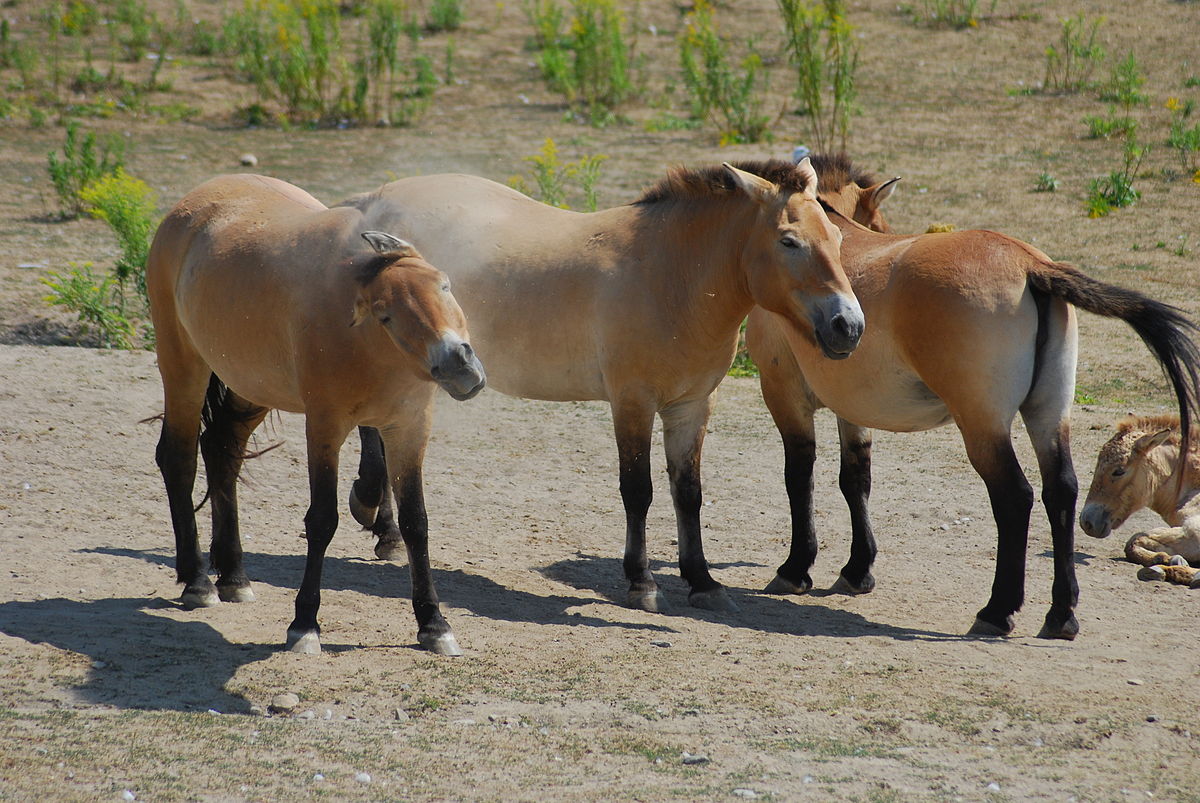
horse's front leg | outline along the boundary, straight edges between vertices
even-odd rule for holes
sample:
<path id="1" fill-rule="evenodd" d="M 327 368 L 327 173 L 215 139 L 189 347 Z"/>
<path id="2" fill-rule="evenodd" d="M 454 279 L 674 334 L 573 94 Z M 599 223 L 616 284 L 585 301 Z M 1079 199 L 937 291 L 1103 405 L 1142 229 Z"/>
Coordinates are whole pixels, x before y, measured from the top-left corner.
<path id="1" fill-rule="evenodd" d="M 338 426 L 332 419 L 309 412 L 306 417 L 306 433 L 310 490 L 310 505 L 304 519 L 307 550 L 304 574 L 295 602 L 295 617 L 287 632 L 287 645 L 292 652 L 314 654 L 321 652 L 320 629 L 317 619 L 321 598 L 321 582 L 324 556 L 338 524 L 337 499 L 337 474 L 339 450 L 350 428 Z"/>
<path id="2" fill-rule="evenodd" d="M 970 461 L 985 482 L 998 532 L 995 572 L 991 595 L 987 604 L 978 613 L 969 633 L 974 635 L 1003 636 L 1012 632 L 1014 625 L 1013 616 L 1023 604 L 1028 530 L 1034 495 L 1013 450 L 1008 428 L 985 435 L 975 435 L 964 429 L 963 436 Z"/>
<path id="3" fill-rule="evenodd" d="M 372 427 L 358 426 L 361 448 L 358 476 L 352 486 L 349 498 L 349 508 L 355 520 L 365 528 L 370 529 L 377 539 L 374 550 L 377 557 L 384 560 L 399 558 L 403 539 L 394 514 L 389 489 L 385 455 L 384 442 L 378 430 Z"/>
<path id="4" fill-rule="evenodd" d="M 650 444 L 655 406 L 651 399 L 626 396 L 612 403 L 614 425 L 619 461 L 619 485 L 626 516 L 626 538 L 623 562 L 624 573 L 630 584 L 626 600 L 628 606 L 652 612 L 663 612 L 667 608 L 665 599 L 658 588 L 650 570 L 646 544 L 646 518 L 653 494 L 650 461 Z"/>
<path id="5" fill-rule="evenodd" d="M 671 491 L 676 515 L 681 576 L 690 585 L 689 604 L 702 609 L 733 612 L 737 610 L 724 587 L 711 576 L 703 549 L 700 519 L 702 500 L 700 466 L 703 441 L 711 408 L 711 396 L 667 407 L 661 412 L 664 428 L 664 441 Z"/>
<path id="6" fill-rule="evenodd" d="M 418 643 L 423 648 L 440 655 L 457 656 L 462 654 L 453 632 L 442 614 L 429 561 L 428 522 L 423 493 L 423 459 L 430 430 L 432 409 L 430 403 L 423 411 L 415 413 L 411 419 L 383 431 L 388 470 L 397 504 L 397 521 L 407 553 L 412 583 L 412 601 L 418 628 Z"/>
<path id="7" fill-rule="evenodd" d="M 214 393 L 211 388 L 208 398 L 210 423 L 201 435 L 200 443 L 207 473 L 212 514 L 212 538 L 211 561 L 218 574 L 216 588 L 220 600 L 227 602 L 250 602 L 255 598 L 244 569 L 238 518 L 236 484 L 245 456 L 245 448 L 250 436 L 268 412 L 268 408 L 253 406 L 227 389 L 222 393 Z"/>
<path id="8" fill-rule="evenodd" d="M 875 582 L 871 570 L 877 551 L 868 511 L 868 504 L 871 488 L 871 458 L 872 442 L 870 430 L 853 424 L 839 417 L 838 422 L 841 451 L 839 486 L 847 504 L 851 518 L 852 534 L 850 556 L 833 587 L 834 591 L 853 594 L 863 594 L 874 590 Z"/>

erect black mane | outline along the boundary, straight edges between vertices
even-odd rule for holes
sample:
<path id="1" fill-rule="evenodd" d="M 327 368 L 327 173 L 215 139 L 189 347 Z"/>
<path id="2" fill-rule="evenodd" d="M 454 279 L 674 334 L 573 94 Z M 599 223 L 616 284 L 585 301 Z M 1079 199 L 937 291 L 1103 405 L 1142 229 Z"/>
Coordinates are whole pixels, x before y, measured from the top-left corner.
<path id="1" fill-rule="evenodd" d="M 835 192 L 850 184 L 855 184 L 862 188 L 870 187 L 879 183 L 878 177 L 854 165 L 845 151 L 831 154 L 822 153 L 814 154 L 810 157 L 811 163 L 818 176 L 819 191 Z"/>
<path id="2" fill-rule="evenodd" d="M 698 168 L 673 167 L 669 170 L 666 176 L 644 191 L 634 204 L 648 204 L 670 200 L 701 199 L 732 192 L 737 188 L 731 176 L 721 165 Z M 793 163 L 778 159 L 733 162 L 738 169 L 757 175 L 777 185 L 784 191 L 799 192 L 807 188 L 803 178 Z"/>

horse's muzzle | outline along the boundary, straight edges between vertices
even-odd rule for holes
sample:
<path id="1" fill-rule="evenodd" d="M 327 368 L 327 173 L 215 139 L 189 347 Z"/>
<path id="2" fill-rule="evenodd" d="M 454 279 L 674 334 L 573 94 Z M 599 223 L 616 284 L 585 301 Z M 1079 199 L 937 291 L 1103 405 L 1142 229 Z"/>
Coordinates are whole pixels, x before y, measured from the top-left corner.
<path id="1" fill-rule="evenodd" d="M 865 320 L 861 308 L 853 297 L 848 300 L 839 296 L 828 302 L 823 315 L 814 316 L 814 335 L 825 357 L 836 360 L 846 358 L 856 349 L 865 329 Z"/>
<path id="2" fill-rule="evenodd" d="M 1079 517 L 1079 523 L 1082 530 L 1089 536 L 1099 539 L 1107 537 L 1115 528 L 1109 512 L 1104 506 L 1093 503 L 1084 505 Z"/>
<path id="3" fill-rule="evenodd" d="M 483 366 L 468 343 L 448 334 L 435 346 L 430 349 L 430 374 L 433 380 L 453 398 L 461 402 L 476 396 L 485 386 L 486 378 Z"/>

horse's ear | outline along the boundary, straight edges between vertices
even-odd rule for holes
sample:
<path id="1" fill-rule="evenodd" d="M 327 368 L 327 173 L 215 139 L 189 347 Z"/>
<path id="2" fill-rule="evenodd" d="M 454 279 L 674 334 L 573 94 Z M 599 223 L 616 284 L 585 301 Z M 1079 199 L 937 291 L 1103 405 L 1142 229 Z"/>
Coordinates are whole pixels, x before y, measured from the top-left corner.
<path id="1" fill-rule="evenodd" d="M 1175 430 L 1168 428 L 1157 432 L 1141 436 L 1133 443 L 1133 454 L 1144 455 L 1154 448 L 1167 442 Z"/>
<path id="2" fill-rule="evenodd" d="M 351 328 L 358 326 L 367 318 L 370 311 L 370 303 L 360 292 L 356 298 L 352 319 L 350 325 Z"/>
<path id="3" fill-rule="evenodd" d="M 807 197 L 814 200 L 817 199 L 819 179 L 815 170 L 812 166 L 810 158 L 806 156 L 796 164 L 796 168 L 800 173 L 805 182 L 805 189 L 802 193 Z"/>
<path id="4" fill-rule="evenodd" d="M 413 256 L 417 254 L 415 247 L 407 241 L 385 232 L 377 231 L 363 231 L 360 236 L 379 254 L 397 254 L 403 256 Z"/>
<path id="5" fill-rule="evenodd" d="M 877 210 L 884 201 L 894 192 L 897 182 L 901 180 L 899 176 L 863 190 L 862 196 L 870 210 Z"/>
<path id="6" fill-rule="evenodd" d="M 738 188 L 756 202 L 762 204 L 768 203 L 778 196 L 778 189 L 775 184 L 757 175 L 739 169 L 724 161 L 721 166 L 732 179 Z"/>

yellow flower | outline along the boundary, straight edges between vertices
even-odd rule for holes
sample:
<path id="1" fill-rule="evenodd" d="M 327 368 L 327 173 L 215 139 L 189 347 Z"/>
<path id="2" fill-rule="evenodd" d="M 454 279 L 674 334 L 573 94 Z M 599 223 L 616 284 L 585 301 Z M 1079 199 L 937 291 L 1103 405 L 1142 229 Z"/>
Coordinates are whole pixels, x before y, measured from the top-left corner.
<path id="1" fill-rule="evenodd" d="M 1172 111 L 1175 111 L 1182 107 L 1182 105 L 1179 99 L 1175 97 L 1169 97 L 1165 104 L 1168 109 Z"/>
<path id="2" fill-rule="evenodd" d="M 1193 176 L 1192 181 L 1197 184 L 1200 184 L 1200 170 L 1197 170 Z"/>

